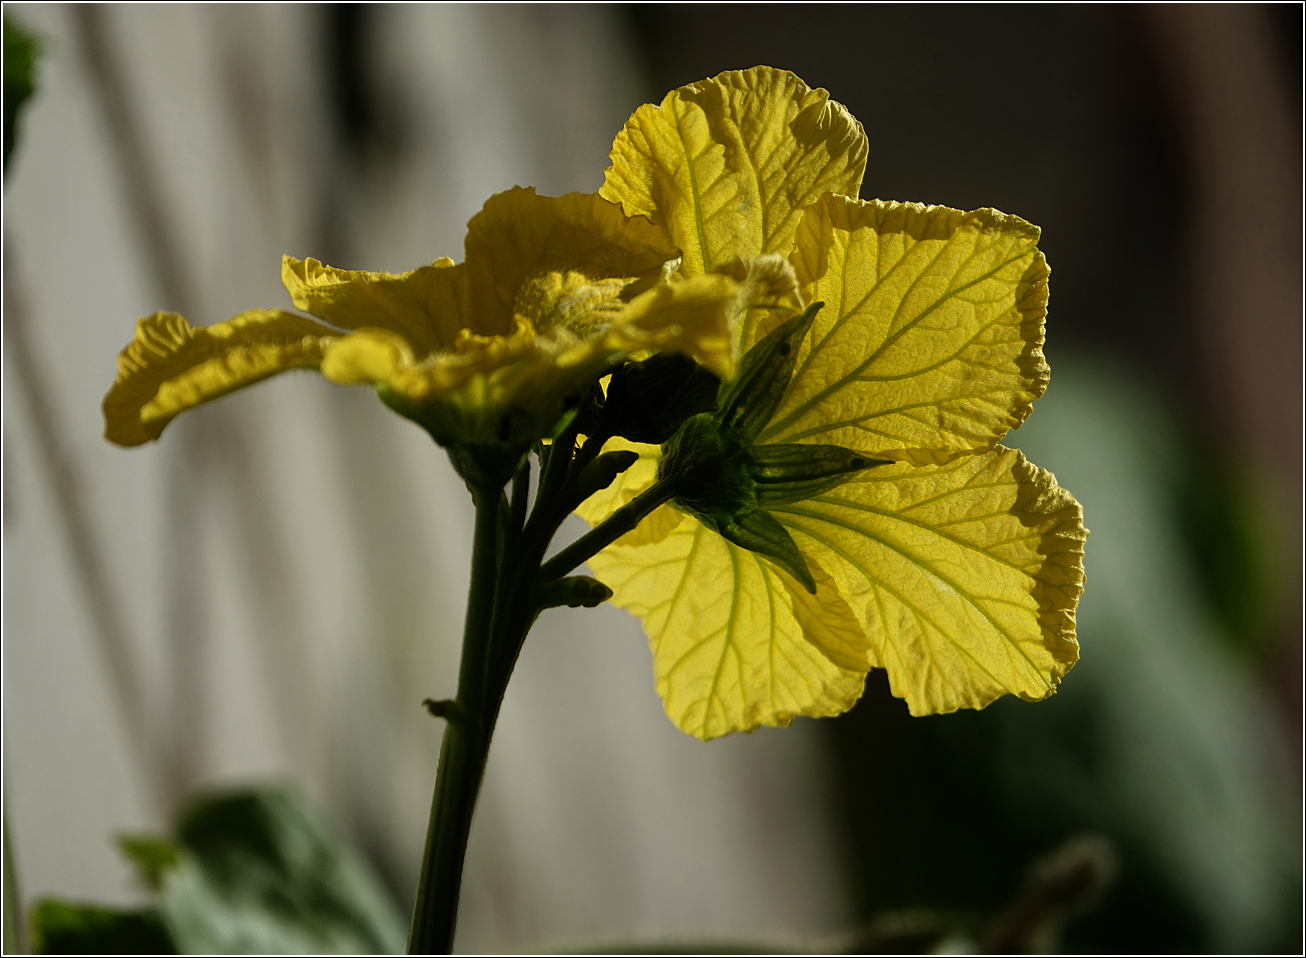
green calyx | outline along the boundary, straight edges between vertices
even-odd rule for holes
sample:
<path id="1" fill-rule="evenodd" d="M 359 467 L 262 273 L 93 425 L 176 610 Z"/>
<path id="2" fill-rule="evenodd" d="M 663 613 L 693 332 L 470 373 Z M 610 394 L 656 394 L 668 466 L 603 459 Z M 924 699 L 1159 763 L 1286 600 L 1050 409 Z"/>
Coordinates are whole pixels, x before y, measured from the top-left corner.
<path id="1" fill-rule="evenodd" d="M 437 399 L 416 403 L 384 383 L 375 388 L 379 398 L 393 411 L 422 427 L 435 442 L 446 449 L 457 472 L 469 484 L 486 487 L 501 487 L 513 476 L 534 444 L 543 437 L 555 439 L 570 427 L 586 410 L 587 397 L 568 397 L 532 411 L 519 408 L 465 407 Z"/>
<path id="2" fill-rule="evenodd" d="M 742 361 L 739 376 L 720 387 L 716 411 L 691 416 L 662 447 L 658 480 L 672 482 L 677 490 L 671 502 L 735 544 L 772 559 L 814 594 L 815 583 L 792 537 L 766 509 L 771 506 L 810 498 L 845 482 L 860 471 L 887 463 L 839 446 L 800 444 L 753 444 L 752 439 L 761 431 L 780 404 L 793 372 L 798 346 L 822 305 L 817 302 L 803 314 L 783 324 L 752 348 Z"/>
<path id="3" fill-rule="evenodd" d="M 688 419 L 672 438 L 663 444 L 658 471 L 658 479 L 673 479 L 678 492 L 672 501 L 681 509 L 701 518 L 722 515 L 734 515 L 751 511 L 757 504 L 748 446 L 722 425 L 713 413 L 702 413 Z"/>

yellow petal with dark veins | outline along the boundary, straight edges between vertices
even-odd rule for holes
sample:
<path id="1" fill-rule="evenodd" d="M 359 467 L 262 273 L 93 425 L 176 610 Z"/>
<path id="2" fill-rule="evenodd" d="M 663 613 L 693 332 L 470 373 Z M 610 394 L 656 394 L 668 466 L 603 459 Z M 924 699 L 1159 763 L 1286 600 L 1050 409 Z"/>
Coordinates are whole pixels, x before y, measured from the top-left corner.
<path id="1" fill-rule="evenodd" d="M 886 667 L 894 695 L 905 698 L 914 716 L 984 706 L 1005 693 L 1036 701 L 1050 695 L 1078 657 L 1074 612 L 1083 587 L 1083 547 L 1087 536 L 1079 504 L 1045 471 L 1028 462 L 1018 451 L 999 447 L 989 453 L 962 457 L 941 466 L 914 467 L 901 463 L 879 467 L 812 499 L 776 506 L 772 511 L 804 553 L 816 559 L 837 585 L 871 641 L 871 664 Z"/>
<path id="2" fill-rule="evenodd" d="M 615 139 L 601 196 L 621 204 L 627 214 L 649 216 L 683 251 L 683 271 L 690 275 L 706 272 L 734 258 L 772 253 L 788 256 L 803 210 L 827 191 L 857 196 L 866 162 L 868 142 L 860 124 L 823 89 L 813 90 L 789 71 L 760 67 L 730 72 L 671 91 L 659 106 L 640 106 Z"/>
<path id="3" fill-rule="evenodd" d="M 917 464 L 940 463 L 960 455 L 992 448 L 1008 430 L 1022 423 L 1049 380 L 1042 352 L 1048 269 L 1037 244 L 1040 230 L 1023 220 L 991 210 L 969 212 L 911 204 L 856 201 L 830 194 L 806 212 L 792 258 L 806 300 L 824 303 L 799 351 L 795 372 L 779 408 L 759 435 L 759 441 L 828 443 Z"/>
<path id="4" fill-rule="evenodd" d="M 819 583 L 817 600 L 795 613 L 794 589 L 805 591 L 766 559 L 726 541 L 688 516 L 657 542 L 634 547 L 614 544 L 588 561 L 597 578 L 613 590 L 612 602 L 642 619 L 653 653 L 656 687 L 668 715 L 683 731 L 705 740 L 763 725 L 784 726 L 797 716 L 833 716 L 849 709 L 862 694 L 866 669 L 852 670 L 835 666 L 817 644 L 805 638 L 799 616 L 837 614 L 841 605 L 834 601 L 823 602 Z M 838 600 L 827 581 L 825 599 Z"/>

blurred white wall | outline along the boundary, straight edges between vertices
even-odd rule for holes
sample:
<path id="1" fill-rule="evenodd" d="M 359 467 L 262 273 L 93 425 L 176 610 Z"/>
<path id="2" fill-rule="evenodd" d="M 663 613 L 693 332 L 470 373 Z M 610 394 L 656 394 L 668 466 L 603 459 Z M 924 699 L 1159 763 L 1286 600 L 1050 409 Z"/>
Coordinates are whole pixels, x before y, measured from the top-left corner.
<path id="1" fill-rule="evenodd" d="M 151 447 L 124 451 L 103 441 L 99 405 L 136 317 L 166 307 L 135 220 L 69 6 L 7 3 L 6 13 L 45 38 L 45 56 L 5 186 L 6 283 L 19 307 L 125 629 L 151 724 L 147 735 L 128 734 L 23 393 L 7 354 L 4 389 L 4 799 L 24 894 L 124 903 L 143 898 L 109 843 L 113 832 L 165 829 L 170 805 L 185 789 L 275 777 L 294 781 L 356 837 L 408 905 L 421 849 L 442 728 L 417 703 L 453 694 L 471 531 L 469 499 L 438 447 L 363 391 L 335 388 L 311 374 L 288 375 L 181 418 Z M 104 7 L 104 43 L 119 64 L 191 288 L 193 323 L 214 323 L 248 307 L 290 306 L 279 284 L 279 254 L 334 256 L 342 267 L 400 271 L 461 251 L 463 225 L 490 194 L 521 183 L 548 193 L 598 189 L 612 136 L 641 96 L 613 13 L 597 6 L 398 6 L 382 8 L 374 33 L 379 89 L 398 113 L 405 134 L 391 155 L 359 165 L 338 156 L 326 100 L 322 7 L 312 6 L 141 5 Z M 818 744 L 809 724 L 701 745 L 670 726 L 654 693 L 647 645 L 635 620 L 610 608 L 547 613 L 528 642 L 507 697 L 471 841 L 458 943 L 461 950 L 505 950 L 539 943 L 668 935 L 792 935 L 835 931 L 845 916 L 820 802 Z"/>

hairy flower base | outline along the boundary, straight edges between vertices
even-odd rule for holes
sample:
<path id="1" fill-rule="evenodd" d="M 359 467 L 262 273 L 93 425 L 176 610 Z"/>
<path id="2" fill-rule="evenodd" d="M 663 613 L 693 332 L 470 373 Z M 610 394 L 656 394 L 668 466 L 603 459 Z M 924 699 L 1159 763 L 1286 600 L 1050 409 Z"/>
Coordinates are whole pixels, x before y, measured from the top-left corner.
<path id="1" fill-rule="evenodd" d="M 483 336 L 461 329 L 452 349 L 416 358 L 404 338 L 386 330 L 362 329 L 328 348 L 320 365 L 323 376 L 339 384 L 376 384 L 388 406 L 421 424 L 440 444 L 497 443 L 520 450 L 549 433 L 568 407 L 574 406 L 596 380 L 628 356 L 660 349 L 683 349 L 709 355 L 721 370 L 723 356 L 728 356 L 728 337 L 711 331 L 725 328 L 725 318 L 735 296 L 735 284 L 718 275 L 660 285 L 613 309 L 601 304 L 597 309 L 556 287 L 547 307 L 559 318 L 541 334 L 531 320 L 518 313 L 509 336 Z M 546 283 L 558 274 L 545 274 Z"/>

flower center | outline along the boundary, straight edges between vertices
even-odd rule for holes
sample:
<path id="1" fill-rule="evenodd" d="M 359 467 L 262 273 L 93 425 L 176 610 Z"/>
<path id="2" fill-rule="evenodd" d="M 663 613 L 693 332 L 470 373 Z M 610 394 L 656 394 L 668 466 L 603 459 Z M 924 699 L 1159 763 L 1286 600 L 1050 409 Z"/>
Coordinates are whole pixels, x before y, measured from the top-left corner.
<path id="1" fill-rule="evenodd" d="M 630 278 L 593 279 L 573 270 L 565 272 L 547 272 L 526 280 L 518 290 L 514 300 L 514 313 L 528 319 L 541 334 L 561 334 L 582 341 L 590 339 L 607 329 L 614 317 L 626 305 L 621 293 L 633 282 Z"/>

